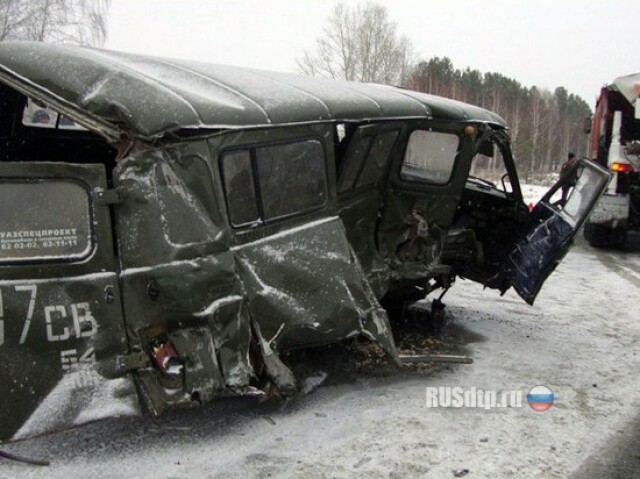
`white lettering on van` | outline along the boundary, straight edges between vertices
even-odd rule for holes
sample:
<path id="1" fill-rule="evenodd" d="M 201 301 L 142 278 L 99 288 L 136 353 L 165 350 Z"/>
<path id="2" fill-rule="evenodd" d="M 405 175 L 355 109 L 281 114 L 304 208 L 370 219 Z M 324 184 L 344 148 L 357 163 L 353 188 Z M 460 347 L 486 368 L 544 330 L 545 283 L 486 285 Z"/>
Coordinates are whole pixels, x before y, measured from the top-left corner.
<path id="1" fill-rule="evenodd" d="M 29 331 L 35 308 L 35 303 L 37 292 L 37 285 L 19 285 L 15 287 L 15 292 L 30 292 L 30 297 L 28 307 L 27 314 L 22 331 L 19 342 L 19 344 L 24 344 L 27 338 Z"/>
<path id="2" fill-rule="evenodd" d="M 98 327 L 96 319 L 93 316 L 90 309 L 89 303 L 84 302 L 71 305 L 71 308 L 74 325 L 74 329 L 76 338 L 85 338 L 90 337 L 96 334 Z"/>
<path id="3" fill-rule="evenodd" d="M 55 318 L 52 316 L 56 313 L 59 314 L 58 318 L 63 319 L 67 317 L 66 308 L 61 305 L 52 305 L 44 307 L 44 311 L 46 326 L 46 333 L 48 342 L 64 341 L 70 338 L 70 331 L 68 327 L 64 326 L 59 334 L 55 334 L 53 324 Z"/>
<path id="4" fill-rule="evenodd" d="M 91 337 L 97 333 L 98 327 L 97 322 L 91 312 L 89 302 L 83 302 L 70 305 L 71 315 L 68 314 L 67 309 L 64 305 L 50 305 L 45 307 L 44 310 L 46 325 L 47 340 L 50 342 L 67 341 L 72 335 L 78 339 Z M 72 321 L 66 321 L 68 324 L 56 330 L 53 324 L 70 317 Z"/>

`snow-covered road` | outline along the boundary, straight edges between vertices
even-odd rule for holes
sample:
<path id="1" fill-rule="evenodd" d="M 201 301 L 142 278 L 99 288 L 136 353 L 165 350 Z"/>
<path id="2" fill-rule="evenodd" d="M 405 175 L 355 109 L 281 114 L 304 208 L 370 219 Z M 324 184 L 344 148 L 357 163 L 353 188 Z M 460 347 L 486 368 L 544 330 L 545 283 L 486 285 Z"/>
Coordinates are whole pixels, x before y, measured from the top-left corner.
<path id="1" fill-rule="evenodd" d="M 453 471 L 468 469 L 468 478 L 567 477 L 614 438 L 638 415 L 640 383 L 640 238 L 635 238 L 631 252 L 601 252 L 579 242 L 545 285 L 534 307 L 529 307 L 511 291 L 503 297 L 468 281 L 459 281 L 446 298 L 451 335 L 466 338 L 465 351 L 476 359 L 473 365 L 452 365 L 430 373 L 399 373 L 378 378 L 370 377 L 324 385 L 283 405 L 259 404 L 243 399 L 222 400 L 202 408 L 172 412 L 158 419 L 110 420 L 55 435 L 6 446 L 2 448 L 31 457 L 49 458 L 53 464 L 46 469 L 0 460 L 0 477 L 104 478 L 111 477 L 147 477 L 156 479 L 189 477 L 344 477 L 348 476 L 454 478 Z M 528 406 L 495 410 L 427 408 L 424 400 L 426 386 L 459 386 L 498 390 L 528 390 L 535 385 L 549 386 L 557 399 L 550 411 L 535 414 Z"/>

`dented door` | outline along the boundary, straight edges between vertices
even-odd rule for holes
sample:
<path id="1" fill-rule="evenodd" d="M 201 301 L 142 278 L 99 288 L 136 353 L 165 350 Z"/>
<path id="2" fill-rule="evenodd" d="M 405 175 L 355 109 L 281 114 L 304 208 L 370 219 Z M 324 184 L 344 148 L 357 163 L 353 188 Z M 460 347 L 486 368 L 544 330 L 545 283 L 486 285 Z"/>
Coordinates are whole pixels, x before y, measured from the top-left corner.
<path id="1" fill-rule="evenodd" d="M 391 122 L 380 124 L 359 126 L 350 139 L 341 163 L 338 168 L 337 191 L 340 216 L 346 228 L 349 240 L 371 282 L 378 297 L 384 296 L 388 287 L 390 272 L 388 265 L 378 250 L 377 231 L 379 224 L 380 211 L 384 203 L 386 185 L 392 156 L 401 142 L 399 140 L 405 128 L 405 124 L 397 122 Z"/>
<path id="2" fill-rule="evenodd" d="M 108 415 L 129 414 L 136 412 L 134 391 L 127 379 L 108 380 L 113 373 L 110 363 L 101 360 L 126 351 L 124 329 L 108 208 L 97 201 L 96 191 L 107 186 L 104 166 L 44 163 L 0 163 L 0 331 L 0 383 L 4 386 L 0 399 L 0 440 L 25 437 L 64 428 Z M 112 399 L 108 412 L 103 409 L 103 401 Z"/>
<path id="3" fill-rule="evenodd" d="M 550 189 L 534 208 L 526 225 L 507 258 L 499 274 L 489 282 L 489 286 L 497 287 L 504 293 L 511 285 L 527 303 L 532 304 L 546 279 L 553 271 L 567 252 L 572 243 L 573 238 L 582 226 L 606 188 L 611 177 L 609 172 L 595 163 L 588 160 L 580 160 L 568 174 Z M 552 202 L 552 198 L 563 186 L 568 187 L 570 191 L 565 202 L 561 201 Z M 575 186 L 571 185 L 575 178 Z"/>
<path id="4" fill-rule="evenodd" d="M 408 135 L 401 160 L 392 165 L 390 182 L 386 191 L 376 237 L 380 253 L 389 259 L 390 264 L 400 278 L 412 281 L 424 281 L 430 277 L 447 275 L 442 266 L 442 253 L 446 238 L 445 233 L 451 226 L 464 186 L 470 160 L 474 153 L 476 128 L 465 129 L 465 125 L 433 121 L 414 125 Z"/>
<path id="5" fill-rule="evenodd" d="M 247 297 L 251 316 L 270 350 L 277 352 L 328 344 L 361 335 L 377 342 L 393 357 L 398 357 L 386 313 L 379 304 L 348 240 L 341 220 L 337 217 L 329 217 L 307 223 L 303 226 L 291 228 L 257 241 L 252 242 L 233 248 Z"/>
<path id="6" fill-rule="evenodd" d="M 330 180 L 333 169 L 331 149 L 326 147 L 329 131 L 323 129 L 322 136 L 303 135 L 263 144 L 227 148 L 220 156 L 220 165 L 229 218 L 233 233 L 233 251 L 254 331 L 270 374 L 281 390 L 291 388 L 291 376 L 277 359 L 278 354 L 294 349 L 323 345 L 362 335 L 377 342 L 393 356 L 397 357 L 386 314 L 381 307 L 349 240 L 343 222 L 334 212 L 334 183 Z"/>

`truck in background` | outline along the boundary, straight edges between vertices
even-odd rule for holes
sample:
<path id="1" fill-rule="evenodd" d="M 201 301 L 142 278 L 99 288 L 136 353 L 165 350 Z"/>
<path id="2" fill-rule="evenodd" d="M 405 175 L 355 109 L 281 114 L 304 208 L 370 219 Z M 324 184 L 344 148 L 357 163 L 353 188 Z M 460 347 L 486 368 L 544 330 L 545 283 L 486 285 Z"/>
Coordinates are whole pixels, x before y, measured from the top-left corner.
<path id="1" fill-rule="evenodd" d="M 602 88 L 596 104 L 595 114 L 585 126 L 585 132 L 590 134 L 590 158 L 606 167 L 614 174 L 607 190 L 585 224 L 584 235 L 591 246 L 621 248 L 625 246 L 628 230 L 640 230 L 640 73 L 618 77 L 609 85 Z"/>

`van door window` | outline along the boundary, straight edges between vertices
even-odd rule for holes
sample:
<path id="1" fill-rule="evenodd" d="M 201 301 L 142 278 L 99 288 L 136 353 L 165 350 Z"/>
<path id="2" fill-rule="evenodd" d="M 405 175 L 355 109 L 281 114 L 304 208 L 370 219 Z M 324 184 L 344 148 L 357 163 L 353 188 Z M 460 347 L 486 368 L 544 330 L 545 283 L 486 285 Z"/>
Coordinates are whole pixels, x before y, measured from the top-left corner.
<path id="1" fill-rule="evenodd" d="M 398 131 L 394 130 L 377 135 L 370 149 L 370 152 L 359 177 L 357 181 L 356 187 L 371 185 L 375 184 L 382 179 L 385 172 L 389 157 L 398 135 Z"/>
<path id="2" fill-rule="evenodd" d="M 596 192 L 599 187 L 599 171 L 587 168 L 578 168 L 576 184 L 571 189 L 566 202 L 562 208 L 563 213 L 574 227 L 586 216 L 585 212 L 591 208 L 590 202 L 597 196 Z"/>
<path id="3" fill-rule="evenodd" d="M 400 130 L 383 131 L 376 135 L 371 134 L 360 137 L 355 144 L 349 155 L 349 157 L 341 174 L 339 192 L 342 193 L 351 189 L 375 185 L 381 180 L 386 171 L 390 156 L 392 150 Z"/>
<path id="4" fill-rule="evenodd" d="M 443 185 L 448 183 L 451 177 L 459 143 L 459 137 L 454 134 L 422 130 L 416 130 L 411 133 L 402 166 L 400 175 L 403 180 L 425 182 L 438 185 Z"/>
<path id="5" fill-rule="evenodd" d="M 359 173 L 370 149 L 374 136 L 363 136 L 356 144 L 350 158 L 347 162 L 341 175 L 342 178 L 339 190 L 340 193 L 347 191 L 353 188 Z"/>
<path id="6" fill-rule="evenodd" d="M 222 167 L 229 214 L 231 222 L 233 226 L 240 226 L 253 223 L 259 220 L 259 215 L 255 192 L 255 188 L 251 162 L 250 150 L 241 150 L 227 153 L 222 157 Z"/>
<path id="7" fill-rule="evenodd" d="M 0 181 L 0 204 L 5 205 L 0 211 L 0 263 L 17 263 L 33 261 L 78 260 L 86 258 L 93 251 L 89 192 L 86 188 L 75 182 L 62 180 L 44 180 L 36 182 L 13 181 Z"/>

